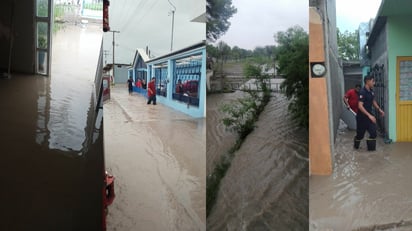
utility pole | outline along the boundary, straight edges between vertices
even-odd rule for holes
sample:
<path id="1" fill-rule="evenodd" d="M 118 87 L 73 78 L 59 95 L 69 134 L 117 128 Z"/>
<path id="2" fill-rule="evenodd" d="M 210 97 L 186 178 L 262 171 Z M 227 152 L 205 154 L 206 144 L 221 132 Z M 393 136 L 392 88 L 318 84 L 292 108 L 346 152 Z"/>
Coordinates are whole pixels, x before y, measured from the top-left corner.
<path id="1" fill-rule="evenodd" d="M 109 32 L 113 33 L 113 38 L 112 42 L 113 48 L 112 54 L 113 56 L 112 60 L 113 66 L 113 81 L 115 81 L 115 33 L 120 33 L 120 31 L 110 30 Z"/>
<path id="2" fill-rule="evenodd" d="M 173 41 L 174 25 L 174 14 L 176 10 L 176 7 L 169 1 L 171 0 L 168 0 L 169 4 L 174 8 L 171 10 L 172 16 L 172 24 L 171 39 L 171 47 L 170 51 L 174 50 L 173 49 Z"/>
<path id="3" fill-rule="evenodd" d="M 107 50 L 102 51 L 104 52 L 104 56 L 105 64 L 107 63 L 107 56 L 109 55 L 109 51 Z"/>

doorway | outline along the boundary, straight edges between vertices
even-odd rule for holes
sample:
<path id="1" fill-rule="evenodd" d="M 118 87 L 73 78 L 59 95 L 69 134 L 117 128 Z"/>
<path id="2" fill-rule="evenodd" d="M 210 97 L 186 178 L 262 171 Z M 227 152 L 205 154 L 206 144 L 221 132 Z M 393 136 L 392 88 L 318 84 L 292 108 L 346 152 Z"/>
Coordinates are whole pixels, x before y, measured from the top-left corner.
<path id="1" fill-rule="evenodd" d="M 50 72 L 50 61 L 51 53 L 50 55 L 51 47 L 51 15 L 53 14 L 52 9 L 53 9 L 52 4 L 52 0 L 36 0 L 35 19 L 35 31 L 36 37 L 35 35 L 36 42 L 35 73 L 42 75 L 49 76 Z"/>
<path id="2" fill-rule="evenodd" d="M 397 130 L 397 141 L 401 141 L 408 142 L 412 141 L 412 86 L 412 57 L 411 56 L 407 57 L 397 57 L 397 98 L 396 96 L 397 103 L 397 114 L 396 118 Z"/>

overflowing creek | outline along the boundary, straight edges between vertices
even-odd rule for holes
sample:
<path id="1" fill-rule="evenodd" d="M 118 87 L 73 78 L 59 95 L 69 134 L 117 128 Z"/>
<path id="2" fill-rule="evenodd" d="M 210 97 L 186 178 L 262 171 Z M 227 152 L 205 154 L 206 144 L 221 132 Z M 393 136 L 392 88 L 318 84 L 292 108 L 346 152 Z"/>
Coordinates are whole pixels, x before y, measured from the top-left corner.
<path id="1" fill-rule="evenodd" d="M 307 132 L 297 127 L 295 123 L 291 122 L 287 107 L 289 102 L 282 94 L 274 94 L 257 121 L 255 130 L 249 134 L 239 150 L 235 152 L 235 156 L 226 174 L 221 182 L 216 202 L 207 219 L 207 230 L 291 230 L 308 230 L 308 155 Z M 241 92 L 211 95 L 207 99 L 208 108 L 207 115 L 207 167 L 209 174 L 220 158 L 234 143 L 237 137 L 227 132 L 221 122 L 222 114 L 209 105 L 217 105 L 230 102 L 240 97 Z"/>
<path id="2" fill-rule="evenodd" d="M 102 115 L 97 113 L 95 109 L 96 104 L 94 82 L 102 37 L 101 28 L 90 26 L 86 27 L 69 26 L 53 35 L 53 46 L 51 72 L 49 77 L 27 75 L 12 73 L 11 79 L 0 79 L 0 93 L 1 107 L 0 120 L 2 124 L 0 131 L 1 155 L 2 159 L 0 163 L 2 188 L 0 195 L 2 202 L 0 216 L 0 230 L 99 230 L 102 226 L 103 209 L 102 202 L 102 193 L 104 166 L 103 152 Z"/>
<path id="3" fill-rule="evenodd" d="M 367 151 L 366 143 L 363 139 L 359 150 L 353 149 L 353 138 L 356 132 L 347 129 L 345 125 L 341 123 L 335 143 L 333 173 L 329 176 L 310 176 L 310 230 L 411 230 L 412 226 L 412 202 L 411 198 L 412 192 L 412 187 L 410 183 L 410 167 L 412 163 L 411 151 L 412 143 L 399 143 L 385 144 L 383 138 L 378 137 L 376 151 L 371 152 Z"/>

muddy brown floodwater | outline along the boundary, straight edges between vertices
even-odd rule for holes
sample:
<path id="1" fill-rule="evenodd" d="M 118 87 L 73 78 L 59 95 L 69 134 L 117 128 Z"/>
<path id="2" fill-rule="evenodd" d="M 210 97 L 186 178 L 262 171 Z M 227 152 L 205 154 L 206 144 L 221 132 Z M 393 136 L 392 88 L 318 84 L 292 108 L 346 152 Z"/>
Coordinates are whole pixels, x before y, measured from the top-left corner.
<path id="1" fill-rule="evenodd" d="M 284 96 L 276 93 L 260 116 L 255 129 L 246 139 L 240 148 L 236 153 L 231 165 L 221 183 L 216 203 L 207 219 L 207 230 L 308 230 L 308 158 L 307 131 L 303 131 L 290 121 L 289 114 L 287 110 L 288 102 Z M 221 97 L 207 98 L 209 104 L 219 104 L 210 100 L 220 101 L 231 96 L 226 95 Z M 208 123 L 208 132 L 219 133 L 212 130 L 221 128 Z M 208 141 L 208 148 L 214 145 Z M 212 140 L 219 140 L 218 136 Z"/>
<path id="2" fill-rule="evenodd" d="M 223 154 L 226 154 L 229 149 L 235 144 L 236 140 L 236 133 L 227 130 L 225 126 L 221 120 L 225 116 L 221 109 L 222 105 L 232 102 L 236 102 L 236 99 L 243 97 L 244 93 L 240 91 L 237 91 L 233 93 L 221 94 L 212 94 L 207 96 L 207 115 L 206 119 L 207 123 L 207 141 L 206 141 L 209 145 L 206 150 L 207 171 L 207 175 L 211 174 L 211 173 Z"/>
<path id="3" fill-rule="evenodd" d="M 412 143 L 399 143 L 385 144 L 382 138 L 378 138 L 377 150 L 373 152 L 367 152 L 364 139 L 359 150 L 353 150 L 353 139 L 356 131 L 350 131 L 341 125 L 335 144 L 334 167 L 332 176 L 310 176 L 310 230 L 399 230 L 412 230 L 412 193 L 411 174 L 412 158 L 410 154 L 412 149 Z M 394 227 L 395 222 L 400 227 Z"/>
<path id="4" fill-rule="evenodd" d="M 101 129 L 101 117 L 96 123 L 94 82 L 102 35 L 100 28 L 91 26 L 86 28 L 69 26 L 64 30 L 54 35 L 52 67 L 50 77 L 35 76 L 12 73 L 12 79 L 0 79 L 0 96 L 1 106 L 0 121 L 2 125 L 0 130 L 1 158 L 0 164 L 1 188 L 0 230 L 101 230 L 102 224 L 103 149 L 103 135 Z"/>
<path id="5" fill-rule="evenodd" d="M 184 230 L 205 230 L 206 213 L 205 208 L 206 164 L 205 151 L 206 134 L 205 127 L 205 119 L 195 119 L 159 103 L 155 106 L 146 104 L 146 98 L 135 93 L 131 96 L 128 95 L 126 84 L 112 88 L 111 99 L 104 104 L 105 151 L 106 161 L 106 166 L 116 177 L 115 184 L 116 198 L 113 204 L 109 207 L 108 224 L 108 230 L 118 230 L 122 231 L 137 230 Z"/>

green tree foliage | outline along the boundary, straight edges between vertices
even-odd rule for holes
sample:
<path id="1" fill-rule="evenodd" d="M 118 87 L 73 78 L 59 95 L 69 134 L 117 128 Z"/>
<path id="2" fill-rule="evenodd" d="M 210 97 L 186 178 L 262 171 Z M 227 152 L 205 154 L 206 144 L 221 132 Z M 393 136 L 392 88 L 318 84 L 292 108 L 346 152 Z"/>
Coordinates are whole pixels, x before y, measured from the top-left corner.
<path id="1" fill-rule="evenodd" d="M 345 31 L 344 33 L 340 32 L 339 28 L 337 28 L 337 36 L 338 48 L 339 56 L 344 60 L 348 61 L 359 60 L 359 34 L 358 29 L 354 32 Z"/>
<path id="2" fill-rule="evenodd" d="M 277 49 L 276 59 L 278 63 L 278 72 L 286 78 L 281 87 L 284 90 L 287 97 L 291 102 L 288 108 L 292 114 L 292 118 L 298 122 L 300 126 L 308 128 L 309 120 L 309 114 L 308 110 L 309 102 L 309 90 L 308 67 L 309 46 L 308 39 L 308 35 L 300 26 L 291 27 L 285 32 L 279 32 L 274 36 L 278 44 Z"/>
<path id="3" fill-rule="evenodd" d="M 206 8 L 207 18 L 206 33 L 208 41 L 214 41 L 216 40 L 227 31 L 230 26 L 229 19 L 238 11 L 232 4 L 232 0 L 207 0 L 207 4 Z"/>

